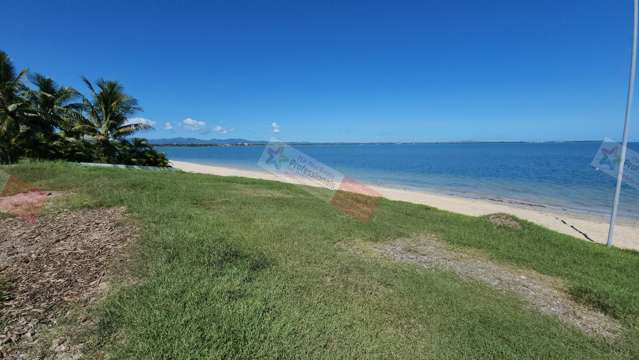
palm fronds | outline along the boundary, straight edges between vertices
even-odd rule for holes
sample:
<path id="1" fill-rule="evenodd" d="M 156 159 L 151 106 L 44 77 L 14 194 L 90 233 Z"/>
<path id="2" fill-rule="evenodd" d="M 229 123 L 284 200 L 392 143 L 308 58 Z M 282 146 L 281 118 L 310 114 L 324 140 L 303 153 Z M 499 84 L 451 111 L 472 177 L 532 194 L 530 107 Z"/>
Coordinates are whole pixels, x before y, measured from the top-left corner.
<path id="1" fill-rule="evenodd" d="M 59 85 L 52 79 L 37 72 L 29 76 L 30 87 L 24 84 L 22 79 L 28 74 L 26 69 L 17 73 L 7 54 L 0 50 L 0 162 L 14 162 L 20 157 L 47 158 L 58 158 L 79 161 L 102 161 L 166 166 L 167 161 L 163 154 L 157 152 L 143 140 L 135 139 L 132 143 L 127 139 L 139 131 L 151 128 L 148 123 L 129 120 L 133 115 L 142 110 L 135 98 L 126 94 L 122 85 L 116 81 L 98 79 L 94 84 L 86 78 L 81 78 L 88 88 L 89 96 L 85 96 L 73 88 Z"/>

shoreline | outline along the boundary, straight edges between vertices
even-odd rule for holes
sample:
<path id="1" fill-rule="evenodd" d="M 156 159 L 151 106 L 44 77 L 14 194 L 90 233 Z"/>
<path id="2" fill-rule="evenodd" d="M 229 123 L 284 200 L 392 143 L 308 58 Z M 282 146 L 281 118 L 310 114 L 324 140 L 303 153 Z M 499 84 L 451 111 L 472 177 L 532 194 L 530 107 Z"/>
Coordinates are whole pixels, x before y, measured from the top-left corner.
<path id="1" fill-rule="evenodd" d="M 543 207 L 511 202 L 499 199 L 477 199 L 428 191 L 402 189 L 395 187 L 364 184 L 368 187 L 378 192 L 381 196 L 390 200 L 402 201 L 430 206 L 438 209 L 471 216 L 482 216 L 495 213 L 507 213 L 555 231 L 575 237 L 582 240 L 605 244 L 607 239 L 608 229 L 608 222 L 606 217 L 593 214 L 573 212 L 547 206 Z M 189 162 L 177 161 L 169 161 L 173 167 L 182 171 L 223 176 L 234 176 L 299 184 L 303 183 L 288 180 L 263 171 L 243 169 L 216 165 L 207 165 Z M 615 229 L 615 247 L 630 249 L 639 251 L 639 220 L 624 218 L 618 224 Z"/>
<path id="2" fill-rule="evenodd" d="M 423 188 L 406 186 L 399 184 L 382 184 L 378 185 L 362 182 L 369 186 L 378 187 L 386 189 L 403 190 L 414 193 L 421 193 L 465 199 L 472 201 L 479 201 L 488 202 L 492 204 L 525 209 L 536 209 L 540 211 L 551 212 L 558 215 L 566 215 L 586 219 L 598 222 L 609 222 L 609 214 L 599 211 L 580 209 L 562 205 L 553 205 L 541 202 L 537 202 L 513 198 L 501 197 L 498 195 L 482 195 L 475 193 L 468 193 L 443 190 L 432 188 Z M 639 232 L 639 218 L 630 217 L 619 214 L 617 218 L 617 224 L 621 224 L 631 226 L 635 226 Z"/>

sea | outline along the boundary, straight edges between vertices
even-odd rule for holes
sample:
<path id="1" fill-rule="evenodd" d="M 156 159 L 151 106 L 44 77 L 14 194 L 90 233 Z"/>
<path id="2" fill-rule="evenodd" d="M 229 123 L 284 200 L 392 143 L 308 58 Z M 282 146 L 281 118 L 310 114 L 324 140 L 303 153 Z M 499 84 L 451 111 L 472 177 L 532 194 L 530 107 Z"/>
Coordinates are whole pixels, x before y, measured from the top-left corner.
<path id="1" fill-rule="evenodd" d="M 420 191 L 438 192 L 458 196 L 518 204 L 524 206 L 546 207 L 603 216 L 609 216 L 614 194 L 615 178 L 593 167 L 591 163 L 600 146 L 600 142 L 559 142 L 555 143 L 478 143 L 320 144 L 289 144 L 297 150 L 351 178 L 370 184 Z M 262 170 L 257 163 L 266 147 L 261 145 L 248 146 L 182 147 L 159 147 L 172 160 L 253 170 Z M 619 216 L 634 220 L 639 219 L 639 188 L 623 183 Z M 631 143 L 628 148 L 639 153 L 639 143 Z"/>

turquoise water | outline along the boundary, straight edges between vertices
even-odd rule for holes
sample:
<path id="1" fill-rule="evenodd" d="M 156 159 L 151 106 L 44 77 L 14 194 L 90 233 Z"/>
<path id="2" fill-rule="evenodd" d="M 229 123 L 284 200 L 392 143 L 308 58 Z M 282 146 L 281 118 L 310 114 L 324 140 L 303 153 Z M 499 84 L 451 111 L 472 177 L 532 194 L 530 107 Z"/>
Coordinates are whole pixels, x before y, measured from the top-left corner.
<path id="1" fill-rule="evenodd" d="M 345 144 L 323 145 L 292 145 L 298 150 L 355 179 L 374 184 L 442 192 L 469 197 L 520 202 L 587 212 L 605 215 L 609 213 L 616 179 L 593 169 L 590 164 L 601 143 L 595 142 L 571 142 L 567 143 L 483 143 L 451 144 Z M 260 170 L 257 163 L 265 147 L 259 146 L 245 147 L 164 147 L 160 148 L 170 159 L 174 160 Z M 620 209 L 621 216 L 639 219 L 639 190 L 624 184 Z M 639 144 L 633 143 L 629 147 L 639 152 Z"/>

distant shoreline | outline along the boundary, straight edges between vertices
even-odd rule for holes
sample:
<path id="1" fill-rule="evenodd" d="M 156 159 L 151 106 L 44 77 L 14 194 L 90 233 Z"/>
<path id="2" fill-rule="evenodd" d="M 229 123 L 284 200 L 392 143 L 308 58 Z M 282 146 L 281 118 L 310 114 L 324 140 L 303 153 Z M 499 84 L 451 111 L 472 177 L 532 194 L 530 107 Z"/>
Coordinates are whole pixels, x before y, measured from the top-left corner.
<path id="1" fill-rule="evenodd" d="M 449 142 L 445 141 L 441 142 L 286 142 L 282 141 L 282 143 L 297 146 L 328 146 L 351 145 L 423 145 L 446 144 L 555 144 L 578 143 L 599 143 L 603 140 L 572 140 L 568 141 L 543 141 L 539 142 L 523 141 L 467 141 Z M 264 146 L 270 142 L 262 141 L 251 141 L 232 143 L 154 143 L 153 140 L 149 140 L 151 145 L 157 147 L 233 147 Z M 632 141 L 628 144 L 639 144 L 639 141 Z"/>
<path id="2" fill-rule="evenodd" d="M 255 146 L 265 146 L 266 144 L 267 143 L 245 144 L 155 144 L 151 143 L 152 146 L 157 147 L 232 147 Z"/>
<path id="3" fill-rule="evenodd" d="M 598 243 L 605 244 L 608 228 L 608 224 L 605 217 L 592 214 L 581 214 L 550 207 L 534 206 L 530 204 L 510 202 L 501 200 L 477 199 L 433 192 L 411 190 L 366 184 L 370 188 L 377 192 L 387 199 L 421 204 L 456 213 L 472 216 L 482 216 L 495 213 L 507 213 L 532 222 L 547 228 L 584 240 L 590 240 Z M 309 185 L 301 182 L 296 182 L 262 171 L 235 168 L 226 166 L 210 165 L 179 161 L 171 161 L 172 166 L 183 171 L 223 176 L 233 176 Z M 616 227 L 617 247 L 639 250 L 639 221 L 626 220 Z"/>

